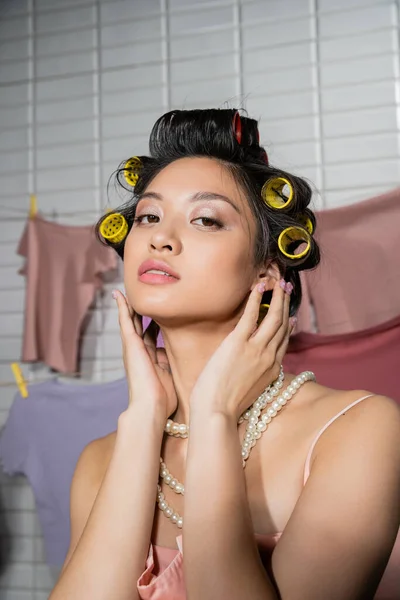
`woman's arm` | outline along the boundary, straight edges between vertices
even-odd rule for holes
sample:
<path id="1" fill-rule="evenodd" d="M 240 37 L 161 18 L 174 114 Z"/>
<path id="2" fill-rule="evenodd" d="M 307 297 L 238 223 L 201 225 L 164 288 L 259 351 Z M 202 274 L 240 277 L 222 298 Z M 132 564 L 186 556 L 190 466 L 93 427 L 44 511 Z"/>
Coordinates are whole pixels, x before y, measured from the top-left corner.
<path id="1" fill-rule="evenodd" d="M 272 555 L 272 570 L 277 592 L 263 569 L 257 554 L 246 493 L 236 423 L 226 415 L 208 410 L 192 411 L 186 471 L 184 536 L 185 578 L 189 600 L 219 600 L 223 598 L 238 600 L 249 597 L 255 600 L 322 600 L 368 600 L 373 598 L 391 553 L 399 526 L 400 514 L 400 409 L 393 400 L 382 396 L 374 396 L 354 408 L 325 432 L 315 456 L 310 476 L 283 534 Z"/>
<path id="2" fill-rule="evenodd" d="M 133 403 L 119 418 L 114 450 L 88 519 L 76 547 L 71 549 L 58 581 L 48 600 L 74 600 L 86 598 L 93 600 L 109 600 L 114 597 L 120 600 L 135 600 L 139 598 L 137 591 L 137 580 L 143 571 L 148 552 L 155 510 L 162 438 L 165 424 L 156 409 Z M 75 499 L 71 497 L 71 530 L 75 529 L 75 522 L 82 522 L 80 504 L 76 501 L 85 491 L 85 473 L 80 472 L 79 479 L 82 486 L 74 485 Z"/>
<path id="3" fill-rule="evenodd" d="M 219 600 L 223 599 L 238 600 L 249 598 L 256 600 L 275 600 L 279 597 L 264 570 L 255 541 L 247 496 L 236 421 L 221 413 L 199 409 L 191 413 L 185 484 L 184 543 L 184 571 L 188 600 Z"/>

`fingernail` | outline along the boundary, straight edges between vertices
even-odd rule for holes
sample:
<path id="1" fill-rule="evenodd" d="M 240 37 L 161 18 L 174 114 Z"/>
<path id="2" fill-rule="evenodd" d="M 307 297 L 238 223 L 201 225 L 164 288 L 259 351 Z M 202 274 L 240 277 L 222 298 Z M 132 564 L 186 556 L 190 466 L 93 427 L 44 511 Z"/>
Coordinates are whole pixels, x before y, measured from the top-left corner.
<path id="1" fill-rule="evenodd" d="M 117 294 L 116 290 L 113 290 L 112 292 L 112 296 L 115 300 L 117 298 Z"/>
<path id="2" fill-rule="evenodd" d="M 263 293 L 265 290 L 265 282 L 262 282 L 257 285 L 258 292 Z"/>
<path id="3" fill-rule="evenodd" d="M 295 326 L 297 322 L 297 317 L 295 316 L 291 317 L 290 318 L 290 323 L 293 329 L 294 329 Z"/>
<path id="4" fill-rule="evenodd" d="M 286 281 L 283 279 L 281 279 L 279 283 L 280 287 L 285 291 L 286 285 Z"/>
<path id="5" fill-rule="evenodd" d="M 293 289 L 293 284 L 290 282 L 289 281 L 286 285 L 286 292 L 290 295 L 292 293 Z"/>

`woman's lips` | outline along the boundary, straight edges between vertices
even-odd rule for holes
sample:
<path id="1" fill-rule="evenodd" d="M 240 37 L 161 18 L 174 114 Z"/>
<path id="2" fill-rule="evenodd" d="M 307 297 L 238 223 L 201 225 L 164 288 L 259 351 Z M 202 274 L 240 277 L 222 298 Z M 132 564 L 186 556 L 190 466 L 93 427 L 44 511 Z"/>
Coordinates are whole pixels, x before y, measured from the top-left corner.
<path id="1" fill-rule="evenodd" d="M 178 279 L 170 275 L 160 273 L 156 273 L 146 272 L 139 276 L 139 281 L 146 283 L 153 284 L 164 284 L 175 283 L 179 281 Z"/>

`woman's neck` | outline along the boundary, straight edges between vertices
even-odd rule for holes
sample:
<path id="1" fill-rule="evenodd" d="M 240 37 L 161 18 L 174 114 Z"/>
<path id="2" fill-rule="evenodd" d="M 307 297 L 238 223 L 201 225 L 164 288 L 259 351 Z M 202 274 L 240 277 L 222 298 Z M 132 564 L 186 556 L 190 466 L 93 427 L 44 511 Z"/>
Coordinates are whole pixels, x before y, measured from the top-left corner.
<path id="1" fill-rule="evenodd" d="M 171 416 L 175 422 L 188 424 L 190 413 L 190 398 L 196 382 L 205 366 L 212 355 L 229 332 L 221 330 L 212 332 L 210 330 L 206 331 L 189 331 L 185 328 L 184 332 L 180 330 L 176 331 L 162 331 L 166 351 L 170 366 L 178 401 L 177 409 Z"/>

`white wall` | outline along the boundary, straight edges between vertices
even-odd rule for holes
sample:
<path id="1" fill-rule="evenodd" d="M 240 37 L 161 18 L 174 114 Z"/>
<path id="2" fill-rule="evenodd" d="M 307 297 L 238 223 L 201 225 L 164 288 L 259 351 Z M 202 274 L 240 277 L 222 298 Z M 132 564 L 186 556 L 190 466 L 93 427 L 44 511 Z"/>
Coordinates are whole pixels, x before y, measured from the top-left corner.
<path id="1" fill-rule="evenodd" d="M 251 116 L 261 117 L 260 133 L 272 162 L 311 178 L 317 188 L 314 207 L 321 208 L 356 202 L 398 185 L 400 179 L 399 0 L 114 0 L 0 0 L 0 381 L 11 381 L 10 362 L 20 357 L 23 321 L 24 279 L 16 273 L 22 260 L 14 253 L 27 215 L 29 193 L 36 193 L 40 210 L 62 223 L 85 224 L 93 222 L 106 202 L 105 185 L 110 174 L 123 158 L 146 152 L 149 131 L 156 118 L 172 108 L 245 105 Z M 1 477 L 2 515 L 15 544 L 9 567 L 0 581 L 1 600 L 45 600 L 55 581 L 44 560 L 42 539 L 31 490 L 24 479 Z M 111 283 L 104 298 L 99 298 L 83 343 L 83 369 L 94 379 L 114 379 L 122 375 L 120 343 L 116 310 L 110 300 Z M 15 391 L 14 385 L 0 387 L 0 426 L 6 421 Z M 48 376 L 47 368 L 24 369 L 28 379 Z M 98 372 L 115 366 L 118 370 Z"/>

